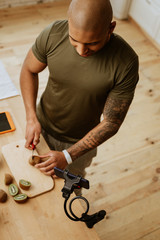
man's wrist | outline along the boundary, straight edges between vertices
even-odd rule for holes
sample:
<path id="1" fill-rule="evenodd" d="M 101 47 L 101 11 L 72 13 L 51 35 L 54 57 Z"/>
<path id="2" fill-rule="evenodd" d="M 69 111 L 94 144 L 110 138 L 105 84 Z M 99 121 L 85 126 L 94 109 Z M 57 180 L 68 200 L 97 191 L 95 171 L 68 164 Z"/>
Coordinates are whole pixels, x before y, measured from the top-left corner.
<path id="1" fill-rule="evenodd" d="M 30 112 L 26 111 L 26 121 L 29 122 L 33 122 L 37 121 L 37 119 L 36 112 L 31 110 Z"/>
<path id="2" fill-rule="evenodd" d="M 67 150 L 63 149 L 65 150 L 62 151 L 68 164 L 71 164 L 73 162 L 71 157 Z"/>

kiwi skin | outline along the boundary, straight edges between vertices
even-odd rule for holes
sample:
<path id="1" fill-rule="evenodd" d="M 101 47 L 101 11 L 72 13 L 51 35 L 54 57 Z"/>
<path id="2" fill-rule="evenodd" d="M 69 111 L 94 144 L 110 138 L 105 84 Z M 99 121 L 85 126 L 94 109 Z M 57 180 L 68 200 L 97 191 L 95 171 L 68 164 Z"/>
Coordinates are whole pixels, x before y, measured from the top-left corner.
<path id="1" fill-rule="evenodd" d="M 8 197 L 5 191 L 1 189 L 0 190 L 0 202 L 2 202 L 2 203 L 7 201 L 7 197 Z"/>
<path id="2" fill-rule="evenodd" d="M 29 158 L 29 162 L 32 166 L 36 166 L 35 165 L 42 162 L 40 157 L 35 155 L 34 155 Z"/>
<path id="3" fill-rule="evenodd" d="M 13 182 L 13 178 L 10 174 L 6 173 L 5 176 L 5 180 L 4 178 L 5 185 L 9 185 Z"/>

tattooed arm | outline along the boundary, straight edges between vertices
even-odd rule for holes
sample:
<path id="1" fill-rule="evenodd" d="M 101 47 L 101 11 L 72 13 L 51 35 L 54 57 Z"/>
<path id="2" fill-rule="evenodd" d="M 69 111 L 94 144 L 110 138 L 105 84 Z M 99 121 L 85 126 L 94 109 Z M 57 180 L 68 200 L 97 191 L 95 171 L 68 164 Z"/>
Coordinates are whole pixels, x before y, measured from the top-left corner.
<path id="1" fill-rule="evenodd" d="M 98 146 L 105 141 L 111 137 L 115 134 L 116 134 L 122 123 L 125 117 L 131 102 L 131 100 L 123 100 L 117 99 L 110 97 L 108 97 L 107 101 L 106 101 L 103 113 L 104 117 L 104 120 L 100 123 L 87 134 L 80 140 L 69 148 L 67 150 L 69 154 L 70 154 L 73 161 L 85 153 L 94 148 Z M 58 151 L 50 151 L 50 152 L 42 156 L 40 156 L 41 158 L 46 157 L 48 157 L 48 160 L 42 163 L 36 165 L 36 167 L 40 169 L 44 174 L 49 175 L 54 175 L 54 171 L 53 169 L 55 166 L 59 168 L 64 169 L 67 165 L 67 163 L 63 153 Z"/>
<path id="2" fill-rule="evenodd" d="M 73 161 L 74 160 L 90 150 L 98 146 L 116 134 L 120 127 L 126 115 L 132 100 L 127 100 L 121 99 L 123 100 L 113 98 L 109 96 L 105 104 L 103 113 L 104 119 L 101 123 L 100 123 L 86 135 L 79 141 L 75 144 L 69 148 L 67 150 L 71 156 Z"/>

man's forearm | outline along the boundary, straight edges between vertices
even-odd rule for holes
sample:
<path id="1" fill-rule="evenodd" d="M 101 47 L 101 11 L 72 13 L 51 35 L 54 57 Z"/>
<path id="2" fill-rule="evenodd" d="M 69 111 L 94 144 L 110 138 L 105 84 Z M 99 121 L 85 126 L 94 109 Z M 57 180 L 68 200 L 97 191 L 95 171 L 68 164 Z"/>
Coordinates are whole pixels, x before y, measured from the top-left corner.
<path id="1" fill-rule="evenodd" d="M 26 116 L 27 120 L 31 119 L 36 117 L 36 103 L 38 88 L 38 74 L 34 74 L 28 71 L 24 68 L 23 68 L 21 72 L 20 81 L 21 90 L 25 107 L 26 111 Z"/>
<path id="2" fill-rule="evenodd" d="M 130 99 L 126 99 L 122 100 L 109 97 L 106 101 L 104 108 L 103 114 L 104 116 L 104 120 L 100 123 L 86 135 L 79 141 L 75 144 L 69 148 L 67 150 L 71 156 L 73 160 L 74 162 L 74 160 L 90 150 L 93 149 L 101 144 L 116 134 L 120 127 L 126 115 L 132 100 Z"/>
<path id="3" fill-rule="evenodd" d="M 80 140 L 69 148 L 67 150 L 69 153 L 73 161 L 77 158 L 89 151 L 95 148 L 110 138 L 117 133 L 118 129 L 119 129 L 119 125 L 106 122 L 104 119 L 100 124 L 99 124 L 86 135 Z"/>

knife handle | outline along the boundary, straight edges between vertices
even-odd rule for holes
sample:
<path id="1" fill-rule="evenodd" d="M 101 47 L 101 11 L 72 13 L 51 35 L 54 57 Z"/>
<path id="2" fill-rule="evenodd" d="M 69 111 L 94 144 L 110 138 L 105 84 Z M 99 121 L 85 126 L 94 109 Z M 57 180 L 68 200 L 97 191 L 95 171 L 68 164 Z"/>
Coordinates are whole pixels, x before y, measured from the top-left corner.
<path id="1" fill-rule="evenodd" d="M 32 143 L 32 150 L 36 149 L 35 148 L 35 145 Z"/>

